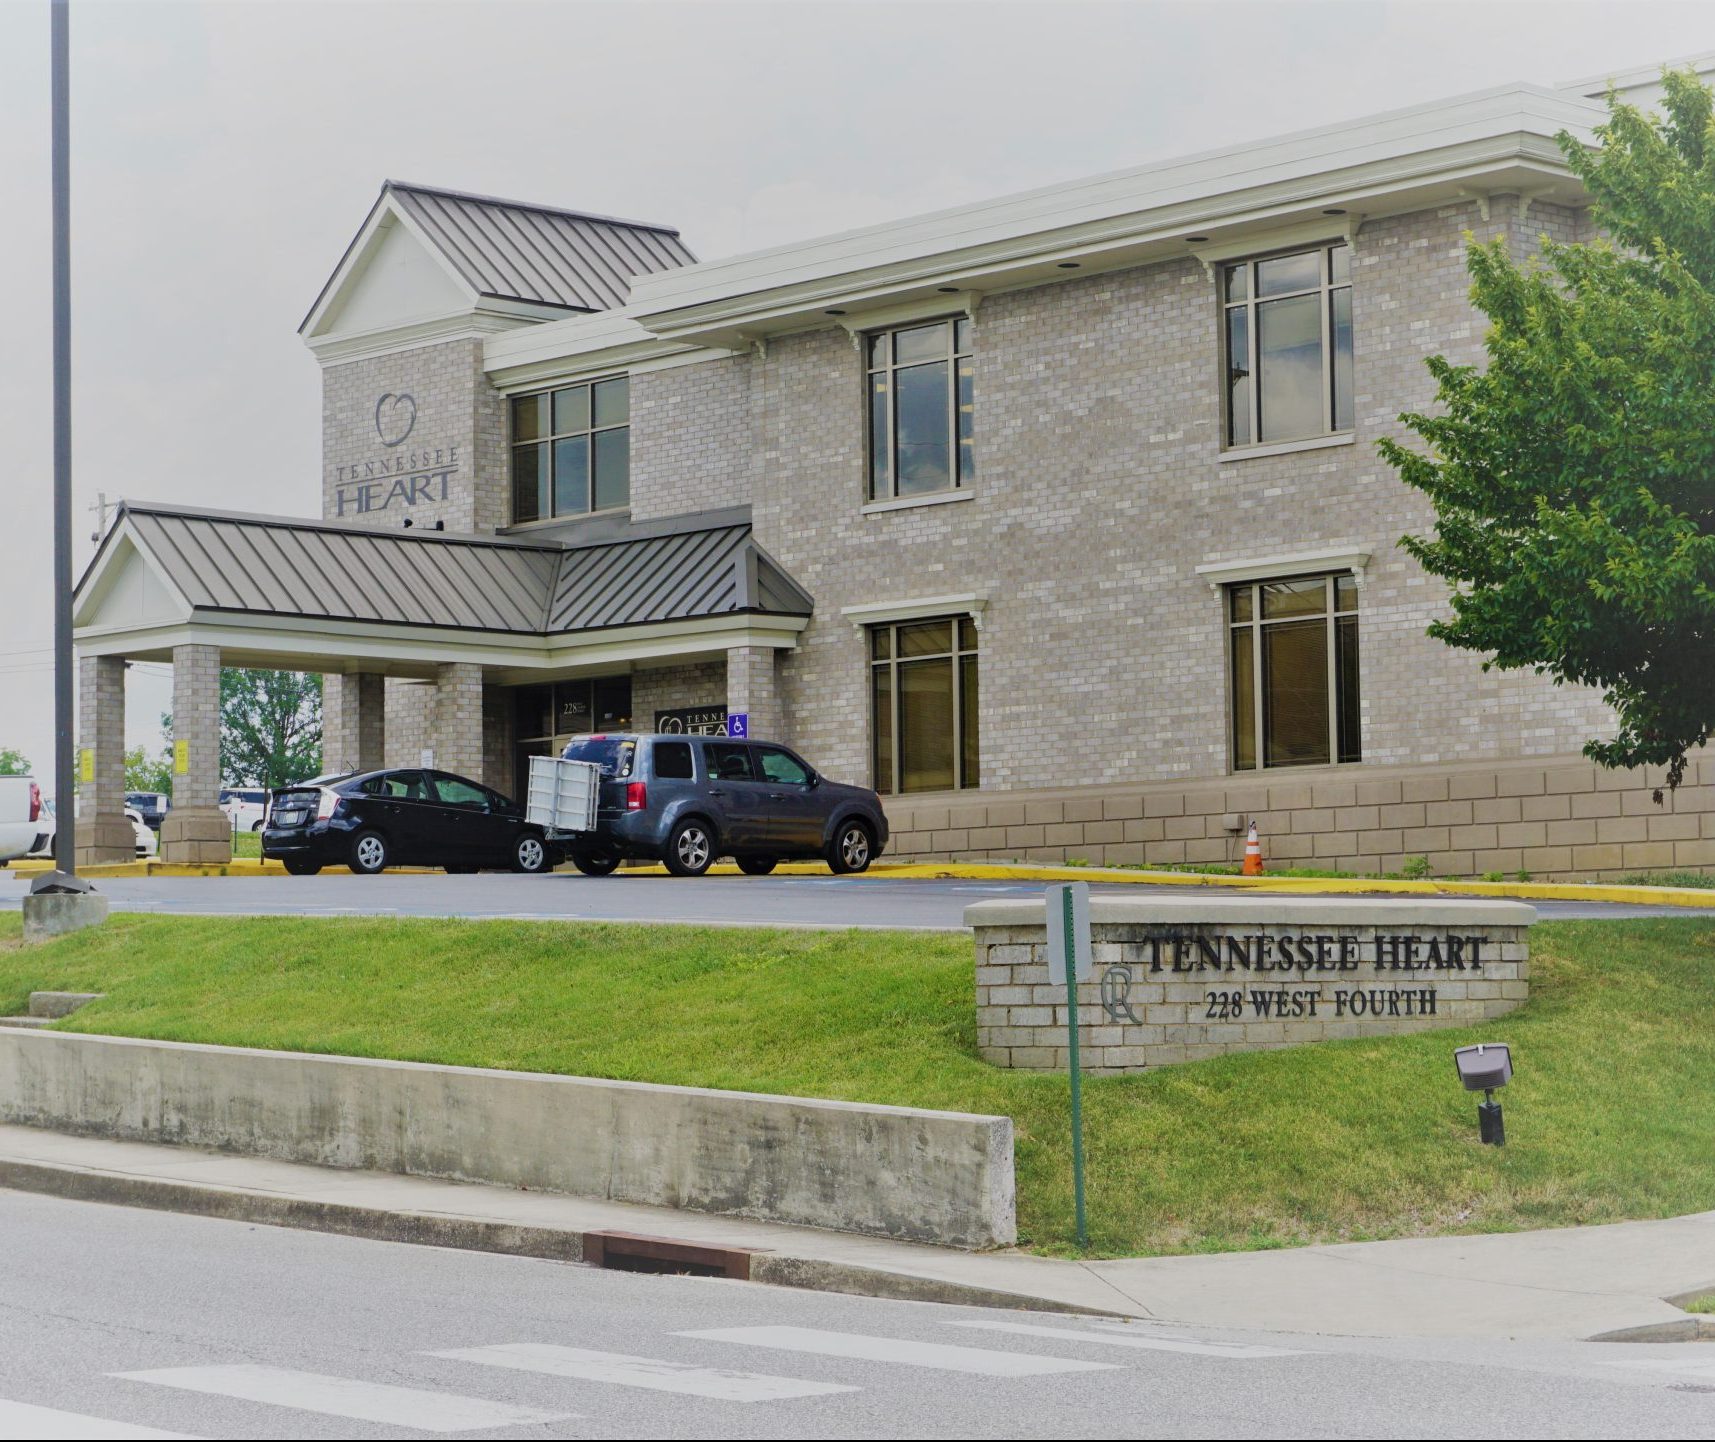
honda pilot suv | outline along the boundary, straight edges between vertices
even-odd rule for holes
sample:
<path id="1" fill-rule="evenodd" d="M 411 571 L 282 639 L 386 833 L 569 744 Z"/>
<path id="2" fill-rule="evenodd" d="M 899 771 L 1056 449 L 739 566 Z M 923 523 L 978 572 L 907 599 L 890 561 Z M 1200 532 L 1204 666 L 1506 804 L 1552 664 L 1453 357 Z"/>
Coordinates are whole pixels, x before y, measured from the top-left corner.
<path id="1" fill-rule="evenodd" d="M 574 737 L 562 753 L 563 758 L 597 764 L 602 773 L 596 830 L 577 839 L 570 852 L 574 865 L 588 876 L 608 875 L 625 859 L 661 860 L 675 876 L 701 876 L 718 856 L 732 856 L 747 875 L 767 875 L 781 860 L 822 858 L 835 873 L 862 872 L 880 855 L 889 837 L 887 820 L 874 790 L 828 781 L 788 748 L 773 743 L 715 737 L 609 733 Z"/>

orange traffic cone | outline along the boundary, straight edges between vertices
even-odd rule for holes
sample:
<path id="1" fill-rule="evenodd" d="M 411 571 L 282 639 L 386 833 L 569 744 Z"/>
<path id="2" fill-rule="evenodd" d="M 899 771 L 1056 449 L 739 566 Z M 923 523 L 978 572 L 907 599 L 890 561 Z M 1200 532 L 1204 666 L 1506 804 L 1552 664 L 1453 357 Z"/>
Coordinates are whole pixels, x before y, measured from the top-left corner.
<path id="1" fill-rule="evenodd" d="M 1263 858 L 1256 825 L 1253 819 L 1250 825 L 1245 850 L 1242 874 L 1246 876 L 1259 876 L 1264 874 Z"/>

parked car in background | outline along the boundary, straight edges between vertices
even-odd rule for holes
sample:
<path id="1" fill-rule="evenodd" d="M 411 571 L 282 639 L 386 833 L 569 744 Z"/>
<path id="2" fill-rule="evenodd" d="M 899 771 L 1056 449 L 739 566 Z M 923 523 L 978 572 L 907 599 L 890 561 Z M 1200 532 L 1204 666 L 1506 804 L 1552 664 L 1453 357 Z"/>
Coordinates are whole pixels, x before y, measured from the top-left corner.
<path id="1" fill-rule="evenodd" d="M 126 805 L 139 812 L 147 826 L 152 830 L 158 832 L 171 805 L 171 796 L 165 793 L 140 791 L 126 793 Z"/>
<path id="2" fill-rule="evenodd" d="M 574 737 L 562 751 L 562 759 L 595 763 L 603 770 L 596 831 L 573 842 L 570 859 L 586 875 L 607 875 L 627 858 L 662 861 L 675 876 L 701 876 L 718 856 L 731 855 L 746 874 L 765 875 L 784 859 L 823 859 L 835 873 L 863 872 L 882 852 L 890 835 L 879 797 L 872 789 L 828 781 L 788 747 L 773 743 L 719 737 L 612 733 Z"/>
<path id="3" fill-rule="evenodd" d="M 30 855 L 46 825 L 44 821 L 44 803 L 38 783 L 32 777 L 0 777 L 0 865 Z"/>
<path id="4" fill-rule="evenodd" d="M 264 826 L 269 792 L 266 788 L 229 788 L 221 790 L 219 804 L 233 830 L 245 832 L 260 832 Z"/>
<path id="5" fill-rule="evenodd" d="M 526 821 L 523 808 L 509 798 L 474 781 L 442 771 L 411 768 L 332 776 L 272 791 L 261 846 L 263 858 L 281 860 L 292 875 L 310 875 L 330 865 L 345 865 L 358 874 L 373 874 L 398 864 L 442 867 L 455 874 L 503 868 L 532 874 L 550 869 L 559 856 L 542 828 Z"/>
<path id="6" fill-rule="evenodd" d="M 123 812 L 133 828 L 136 854 L 139 859 L 155 856 L 158 850 L 157 835 L 146 825 L 142 816 L 135 808 L 127 806 Z M 38 836 L 32 856 L 52 857 L 57 831 L 57 816 L 54 801 L 48 800 L 43 802 L 43 823 L 45 830 Z M 77 815 L 82 815 L 81 804 Z"/>

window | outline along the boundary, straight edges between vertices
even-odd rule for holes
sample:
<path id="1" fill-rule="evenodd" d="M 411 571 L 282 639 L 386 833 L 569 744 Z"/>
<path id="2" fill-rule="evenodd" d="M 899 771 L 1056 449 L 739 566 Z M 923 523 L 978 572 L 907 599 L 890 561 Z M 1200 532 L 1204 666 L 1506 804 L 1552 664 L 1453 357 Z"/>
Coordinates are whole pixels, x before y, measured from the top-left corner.
<path id="1" fill-rule="evenodd" d="M 877 626 L 871 629 L 873 769 L 875 790 L 894 793 L 967 788 L 979 786 L 977 631 L 969 616 Z"/>
<path id="2" fill-rule="evenodd" d="M 764 780 L 777 783 L 803 786 L 809 783 L 809 773 L 802 763 L 781 748 L 766 746 L 753 747 L 754 757 Z"/>
<path id="3" fill-rule="evenodd" d="M 1232 447 L 1306 439 L 1350 430 L 1353 426 L 1351 273 L 1349 246 L 1343 243 L 1305 251 L 1227 264 L 1220 268 L 1223 327 L 1225 445 Z"/>
<path id="4" fill-rule="evenodd" d="M 656 779 L 693 779 L 693 764 L 690 743 L 662 741 L 657 740 L 652 745 L 653 770 Z"/>
<path id="5" fill-rule="evenodd" d="M 558 755 L 572 735 L 594 732 L 623 731 L 631 729 L 631 680 L 630 676 L 565 681 L 515 688 L 515 794 L 524 795 L 528 790 L 529 761 L 532 756 Z"/>
<path id="6" fill-rule="evenodd" d="M 483 811 L 490 809 L 491 797 L 486 789 L 460 778 L 444 773 L 434 773 L 434 783 L 441 805 Z"/>
<path id="7" fill-rule="evenodd" d="M 875 501 L 906 498 L 959 488 L 974 479 L 972 326 L 968 316 L 867 336 L 869 499 Z"/>
<path id="8" fill-rule="evenodd" d="M 1350 573 L 1242 584 L 1231 587 L 1228 595 L 1234 770 L 1359 761 L 1360 757 L 1357 585 Z"/>
<path id="9" fill-rule="evenodd" d="M 512 399 L 513 520 L 519 523 L 621 508 L 629 504 L 629 380 L 620 377 Z"/>
<path id="10" fill-rule="evenodd" d="M 711 779 L 726 781 L 750 780 L 754 779 L 749 748 L 742 744 L 711 744 L 706 748 L 705 759 Z"/>

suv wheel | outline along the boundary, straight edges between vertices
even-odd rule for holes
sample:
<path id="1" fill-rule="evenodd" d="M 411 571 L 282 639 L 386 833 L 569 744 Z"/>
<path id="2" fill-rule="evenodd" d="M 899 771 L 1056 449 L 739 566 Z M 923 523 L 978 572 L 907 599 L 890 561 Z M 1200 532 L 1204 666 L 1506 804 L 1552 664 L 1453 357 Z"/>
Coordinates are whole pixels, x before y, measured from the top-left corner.
<path id="1" fill-rule="evenodd" d="M 350 857 L 348 864 L 350 870 L 361 875 L 372 875 L 382 872 L 388 863 L 389 856 L 386 842 L 380 834 L 370 829 L 359 833 L 352 841 Z"/>
<path id="2" fill-rule="evenodd" d="M 610 875 L 619 868 L 620 860 L 617 856 L 596 855 L 581 853 L 574 853 L 571 859 L 577 870 L 586 876 L 603 877 Z"/>
<path id="3" fill-rule="evenodd" d="M 858 820 L 851 820 L 840 823 L 826 853 L 826 859 L 831 871 L 837 874 L 854 874 L 867 870 L 873 855 L 874 844 L 870 830 L 866 823 Z"/>
<path id="4" fill-rule="evenodd" d="M 740 869 L 744 874 L 756 876 L 766 875 L 772 872 L 778 864 L 778 858 L 752 858 L 739 858 L 737 863 Z"/>
<path id="5" fill-rule="evenodd" d="M 292 859 L 287 859 L 283 864 L 288 874 L 295 876 L 312 876 L 318 874 L 322 868 L 321 862 Z"/>
<path id="6" fill-rule="evenodd" d="M 714 835 L 707 823 L 697 817 L 677 823 L 670 835 L 664 860 L 667 868 L 674 876 L 695 877 L 705 874 L 714 860 Z"/>
<path id="7" fill-rule="evenodd" d="M 524 874 L 537 874 L 550 869 L 549 853 L 541 837 L 528 833 L 518 838 L 514 846 L 512 860 L 512 870 Z"/>

